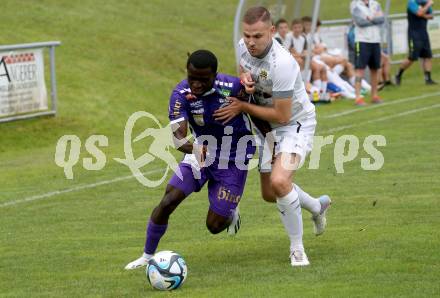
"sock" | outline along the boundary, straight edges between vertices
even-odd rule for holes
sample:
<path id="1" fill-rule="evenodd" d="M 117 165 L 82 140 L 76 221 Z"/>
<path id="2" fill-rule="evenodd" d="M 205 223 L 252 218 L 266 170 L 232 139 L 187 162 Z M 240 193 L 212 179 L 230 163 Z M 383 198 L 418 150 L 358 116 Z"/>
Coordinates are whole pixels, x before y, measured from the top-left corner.
<path id="1" fill-rule="evenodd" d="M 430 71 L 426 71 L 424 72 L 425 80 L 426 81 L 431 81 L 431 72 Z"/>
<path id="2" fill-rule="evenodd" d="M 398 73 L 397 76 L 400 77 L 402 76 L 405 70 L 401 68 L 400 68 Z"/>
<path id="3" fill-rule="evenodd" d="M 144 252 L 142 256 L 143 258 L 148 259 L 152 257 L 153 255 L 152 254 L 148 254 Z"/>
<path id="4" fill-rule="evenodd" d="M 320 90 L 322 84 L 321 80 L 314 80 L 313 82 L 313 86 L 319 90 Z"/>
<path id="5" fill-rule="evenodd" d="M 314 215 L 318 215 L 320 213 L 321 209 L 321 204 L 319 200 L 312 197 L 307 193 L 302 190 L 298 185 L 294 184 L 293 184 L 297 193 L 298 193 L 298 197 L 300 202 L 301 208 L 305 209 Z"/>
<path id="6" fill-rule="evenodd" d="M 362 79 L 361 83 L 361 87 L 367 91 L 368 92 L 372 91 L 371 90 L 371 86 L 366 80 Z"/>
<path id="7" fill-rule="evenodd" d="M 355 86 L 356 78 L 355 76 L 354 76 L 350 78 L 349 81 L 352 86 Z"/>
<path id="8" fill-rule="evenodd" d="M 303 230 L 301 209 L 297 193 L 294 187 L 291 191 L 285 196 L 277 199 L 277 205 L 280 212 L 280 216 L 283 224 L 290 239 L 291 245 L 290 247 L 291 251 L 296 250 L 304 250 L 302 239 Z"/>
<path id="9" fill-rule="evenodd" d="M 326 81 L 322 81 L 321 86 L 321 91 L 322 93 L 326 93 L 327 92 L 327 88 L 328 82 Z"/>
<path id="10" fill-rule="evenodd" d="M 344 70 L 344 66 L 340 64 L 338 64 L 333 67 L 333 71 L 337 73 L 339 76 Z"/>
<path id="11" fill-rule="evenodd" d="M 146 235 L 146 240 L 144 248 L 144 253 L 152 255 L 153 254 L 154 254 L 161 238 L 165 233 L 167 228 L 167 225 L 160 225 L 156 224 L 150 219 L 149 223 L 148 224 Z"/>

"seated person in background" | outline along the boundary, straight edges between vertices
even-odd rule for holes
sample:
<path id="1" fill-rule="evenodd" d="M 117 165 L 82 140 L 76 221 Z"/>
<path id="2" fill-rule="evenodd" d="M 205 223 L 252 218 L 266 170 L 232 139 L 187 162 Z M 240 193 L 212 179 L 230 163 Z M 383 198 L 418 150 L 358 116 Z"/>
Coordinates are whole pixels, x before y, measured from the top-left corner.
<path id="1" fill-rule="evenodd" d="M 379 71 L 379 79 L 378 90 L 382 90 L 384 87 L 388 86 L 393 85 L 391 81 L 391 73 L 390 75 L 391 68 L 391 64 L 389 55 L 385 53 L 386 52 L 382 50 L 381 55 L 381 68 Z"/>
<path id="2" fill-rule="evenodd" d="M 315 44 L 320 44 L 322 41 L 319 34 L 318 30 L 317 29 L 313 37 L 313 41 L 312 38 L 311 30 L 312 28 L 312 18 L 309 16 L 305 16 L 302 18 L 301 19 L 305 35 L 308 43 L 311 43 L 312 47 L 313 48 Z M 319 19 L 317 22 L 317 27 L 321 26 L 321 23 Z"/>
<path id="3" fill-rule="evenodd" d="M 291 35 L 291 39 L 292 43 L 290 45 L 289 50 L 300 66 L 302 70 L 303 69 L 307 53 L 307 41 L 305 36 L 303 32 L 303 27 L 302 23 L 300 19 L 296 19 L 292 21 L 291 28 L 292 32 Z"/>
<path id="4" fill-rule="evenodd" d="M 289 31 L 289 27 L 288 23 L 285 19 L 281 18 L 275 23 L 276 32 L 274 36 L 275 39 L 288 50 L 289 50 L 290 47 L 292 43 L 292 39 L 291 41 L 292 36 Z"/>
<path id="5" fill-rule="evenodd" d="M 350 84 L 354 87 L 355 81 L 355 73 L 353 64 L 349 62 L 349 60 L 343 56 L 339 54 L 330 54 L 325 43 L 323 43 L 320 37 L 319 31 L 321 23 L 318 19 L 316 31 L 313 38 L 313 43 L 314 60 L 323 62 L 326 65 L 338 75 L 342 74 L 347 77 Z M 311 40 L 311 17 L 303 17 L 303 23 L 304 31 L 309 40 Z M 366 91 L 370 91 L 371 89 L 370 85 L 364 80 L 362 86 Z"/>
<path id="6" fill-rule="evenodd" d="M 289 50 L 300 66 L 301 69 L 304 70 L 306 59 L 308 47 L 308 43 L 304 30 L 303 23 L 301 19 L 296 19 L 292 21 L 291 28 L 292 29 L 291 36 L 291 40 L 292 42 L 289 48 Z M 325 65 L 317 63 L 312 60 L 310 66 L 312 83 L 314 91 L 319 93 L 319 99 L 325 101 L 329 101 L 330 97 L 327 91 L 327 85 L 328 81 L 327 76 L 327 71 Z M 310 74 L 306 74 L 306 81 L 310 81 Z"/>

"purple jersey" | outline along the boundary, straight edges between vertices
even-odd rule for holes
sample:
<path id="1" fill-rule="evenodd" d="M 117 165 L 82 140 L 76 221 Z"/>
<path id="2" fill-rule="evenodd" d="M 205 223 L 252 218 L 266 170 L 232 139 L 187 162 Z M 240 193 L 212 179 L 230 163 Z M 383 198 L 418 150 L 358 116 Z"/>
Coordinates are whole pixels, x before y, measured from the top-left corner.
<path id="1" fill-rule="evenodd" d="M 229 96 L 238 97 L 243 88 L 240 82 L 239 78 L 219 73 L 217 75 L 214 87 L 203 95 L 196 98 L 192 95 L 187 80 L 184 80 L 177 85 L 171 94 L 169 106 L 169 118 L 172 123 L 176 123 L 184 120 L 188 121 L 191 131 L 199 143 L 203 143 L 207 136 L 211 136 L 215 139 L 215 143 L 208 140 L 208 151 L 211 156 L 215 153 L 215 160 L 235 160 L 236 156 L 242 159 L 249 160 L 255 152 L 255 148 L 250 140 L 252 133 L 251 123 L 247 115 L 241 114 L 237 116 L 225 124 L 215 120 L 213 114 L 216 110 L 228 104 L 226 97 Z M 237 146 L 242 137 L 241 145 Z M 223 139 L 225 144 L 222 144 Z"/>

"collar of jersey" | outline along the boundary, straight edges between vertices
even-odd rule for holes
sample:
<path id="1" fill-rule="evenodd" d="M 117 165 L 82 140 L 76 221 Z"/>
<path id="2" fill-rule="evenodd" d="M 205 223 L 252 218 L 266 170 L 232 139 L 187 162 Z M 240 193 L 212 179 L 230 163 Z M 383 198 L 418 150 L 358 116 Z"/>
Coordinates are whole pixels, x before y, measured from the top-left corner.
<path id="1" fill-rule="evenodd" d="M 274 39 L 273 38 L 270 45 L 268 45 L 268 46 L 263 53 L 263 54 L 258 57 L 254 57 L 258 59 L 263 59 L 267 56 L 271 49 L 272 48 Z"/>
<path id="2" fill-rule="evenodd" d="M 206 92 L 202 95 L 200 96 L 203 97 L 213 94 L 213 93 L 217 91 L 215 90 L 217 89 L 213 88 L 212 89 Z"/>

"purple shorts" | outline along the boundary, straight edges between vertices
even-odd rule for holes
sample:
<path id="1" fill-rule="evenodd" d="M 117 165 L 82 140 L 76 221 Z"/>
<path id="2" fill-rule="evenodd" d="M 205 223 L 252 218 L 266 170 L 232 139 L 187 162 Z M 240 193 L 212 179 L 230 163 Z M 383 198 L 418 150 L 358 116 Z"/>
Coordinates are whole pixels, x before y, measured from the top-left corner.
<path id="1" fill-rule="evenodd" d="M 193 170 L 190 164 L 180 162 L 179 165 L 183 178 L 183 182 L 176 174 L 173 175 L 168 184 L 184 192 L 186 196 L 190 195 L 193 192 L 199 192 L 206 182 L 208 182 L 208 194 L 210 205 L 210 209 L 215 213 L 224 217 L 230 217 L 240 201 L 244 188 L 247 176 L 247 170 L 239 170 L 232 161 L 229 165 L 227 169 L 218 169 L 218 164 L 216 163 L 201 169 L 200 178 L 199 180 L 194 177 Z"/>

